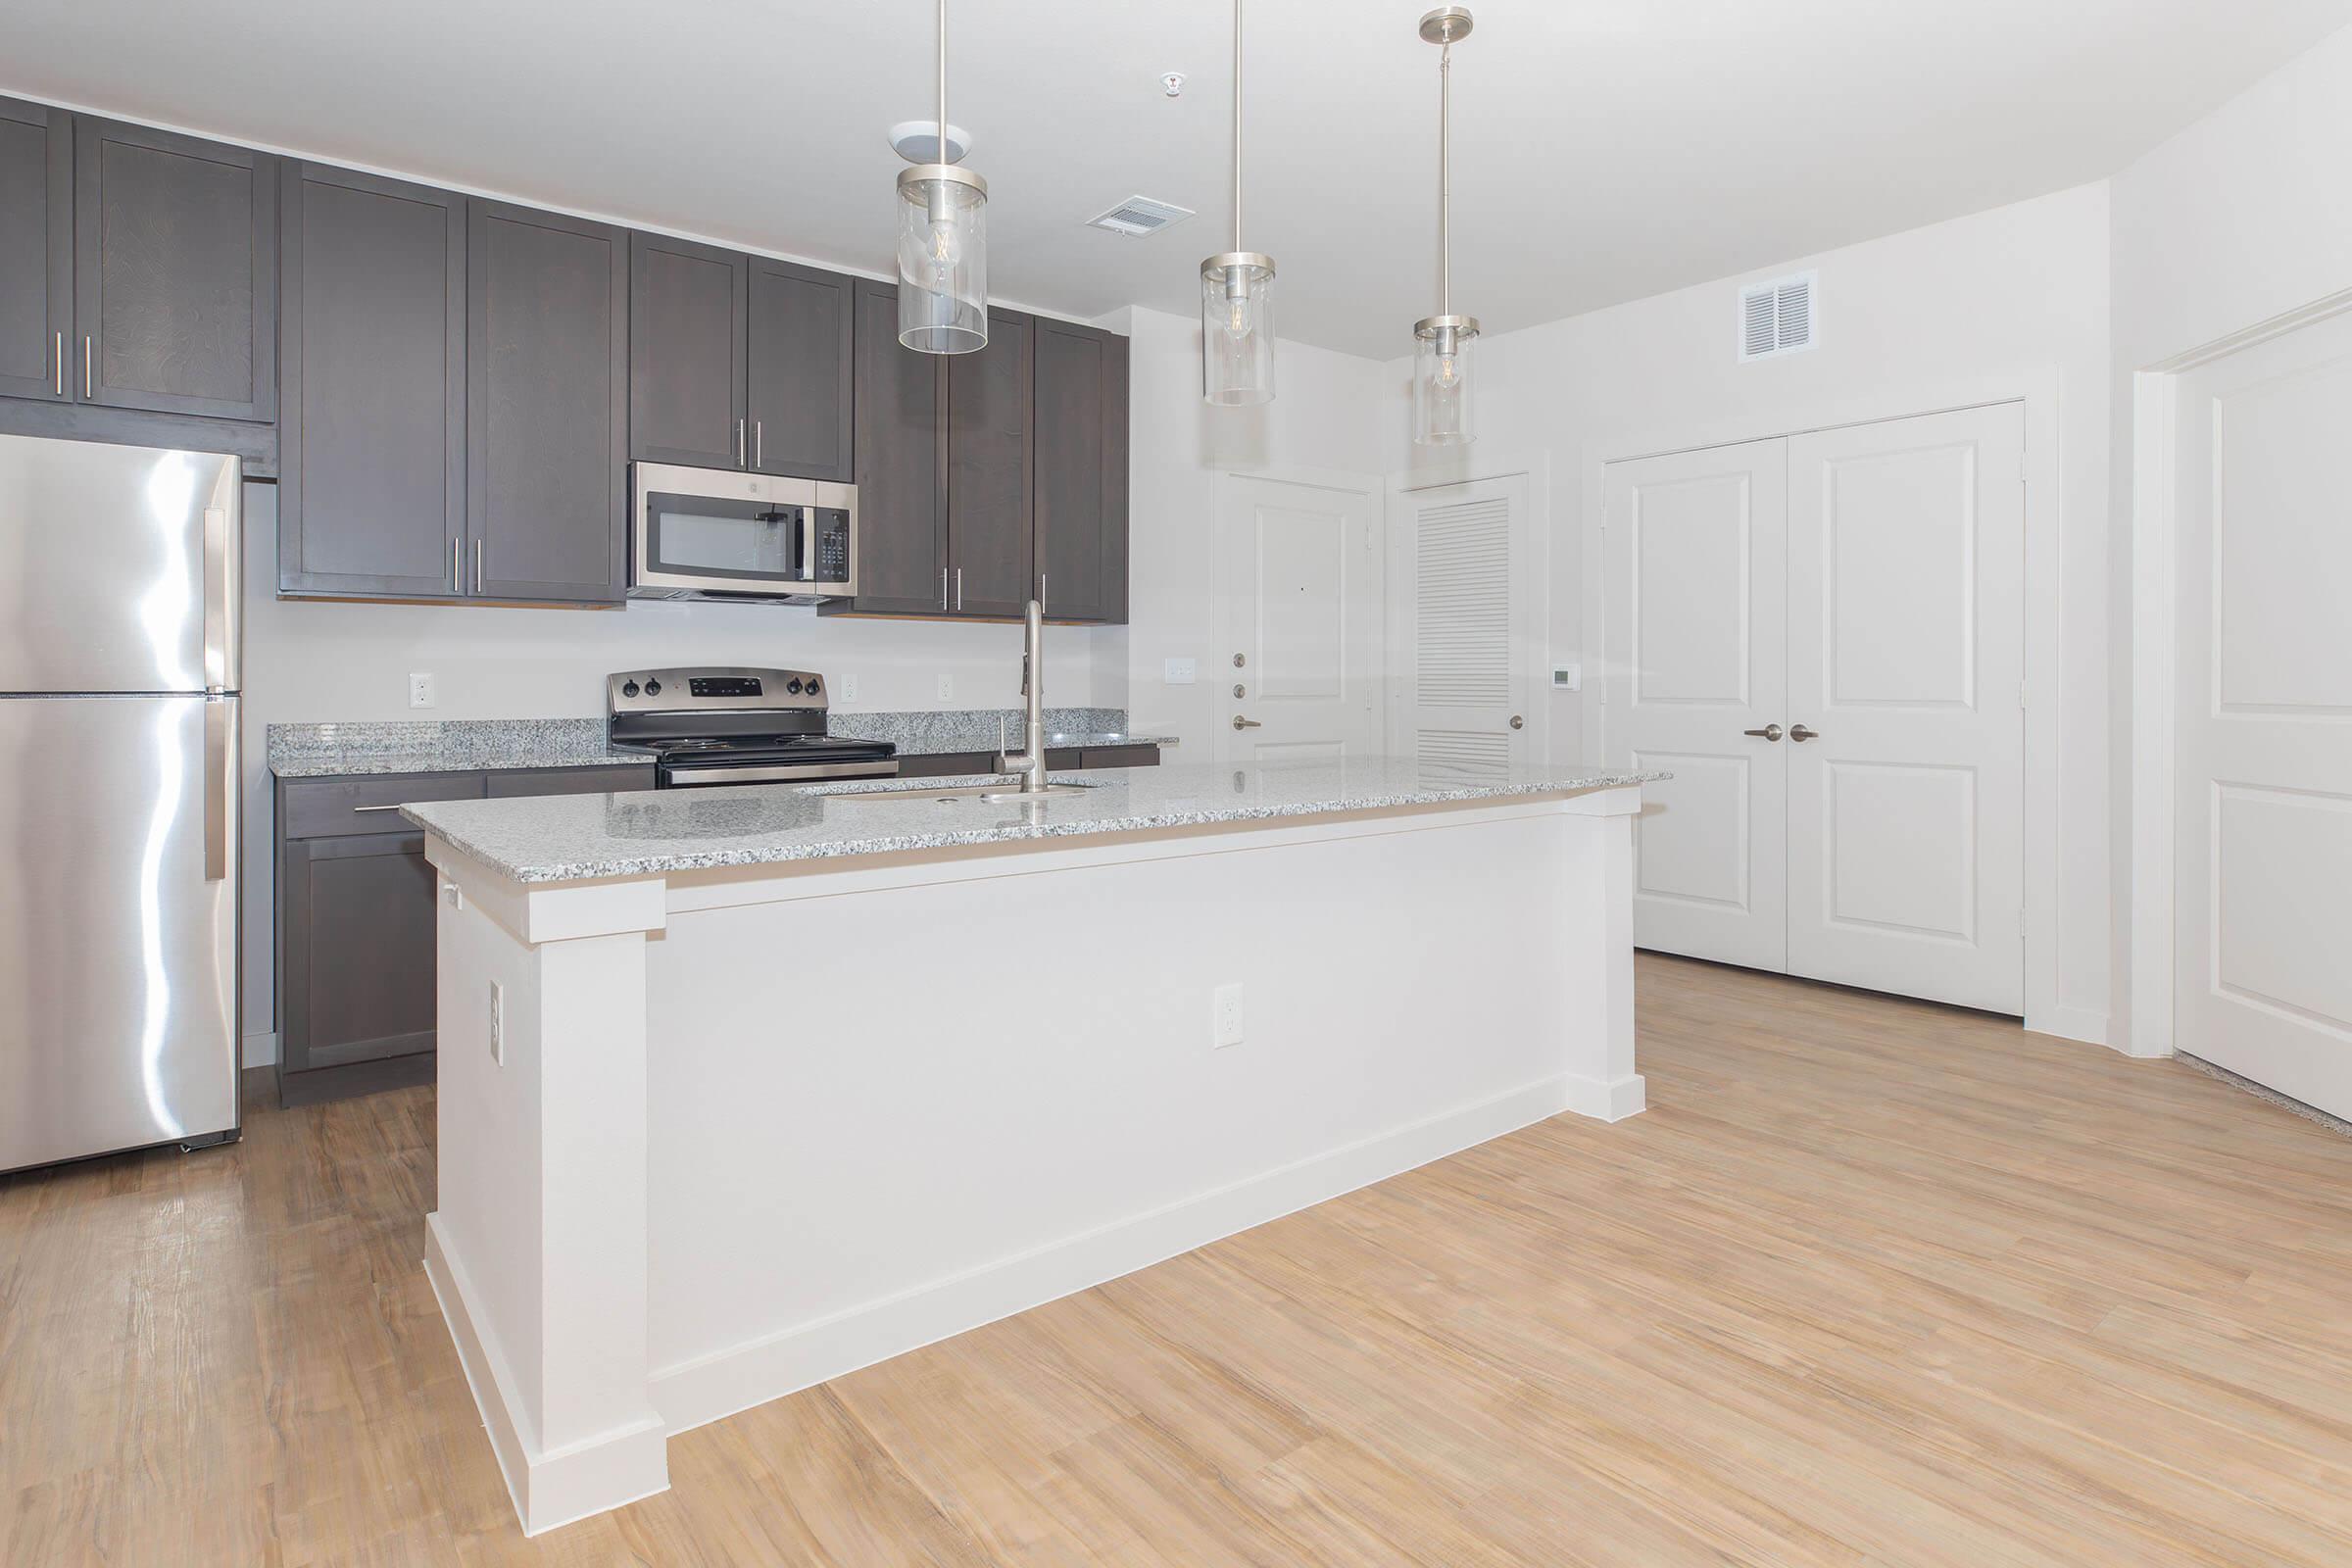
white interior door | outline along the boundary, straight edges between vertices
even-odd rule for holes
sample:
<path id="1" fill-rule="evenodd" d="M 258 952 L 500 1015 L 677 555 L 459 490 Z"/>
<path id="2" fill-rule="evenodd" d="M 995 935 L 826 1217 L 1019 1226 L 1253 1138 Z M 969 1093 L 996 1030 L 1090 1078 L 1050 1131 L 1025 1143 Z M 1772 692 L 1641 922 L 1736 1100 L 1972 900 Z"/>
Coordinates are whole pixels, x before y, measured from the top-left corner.
<path id="1" fill-rule="evenodd" d="M 1224 756 L 1230 760 L 1265 763 L 1333 762 L 1384 752 L 1382 565 L 1374 492 L 1236 475 L 1221 482 L 1216 569 L 1227 642 L 1209 677 L 1228 685 Z"/>
<path id="2" fill-rule="evenodd" d="M 1673 778 L 1647 786 L 1636 835 L 1635 938 L 1641 947 L 1776 970 L 1785 967 L 1784 842 L 1786 743 L 1765 737 L 1785 722 L 1786 441 L 1776 439 L 1609 465 L 1604 492 L 1603 753 L 1610 765 L 1669 770 Z"/>
<path id="3" fill-rule="evenodd" d="M 2023 1013 L 2023 408 L 2008 404 L 1805 434 L 1788 441 L 1788 970 L 1797 974 L 2007 1013 Z"/>
<path id="4" fill-rule="evenodd" d="M 2343 633 L 2352 576 L 2352 320 L 2341 316 L 2255 346 L 2183 375 L 2179 403 L 2177 500 L 2179 608 L 2177 743 L 2176 1046 L 2342 1117 L 2352 1110 L 2352 662 Z"/>
<path id="5" fill-rule="evenodd" d="M 1397 626 L 1405 643 L 1402 742 L 1399 748 L 1432 771 L 1471 778 L 1496 777 L 1530 757 L 1532 736 L 1527 727 L 1536 648 L 1526 476 L 1512 475 L 1410 492 L 1404 496 L 1396 553 L 1400 561 Z"/>

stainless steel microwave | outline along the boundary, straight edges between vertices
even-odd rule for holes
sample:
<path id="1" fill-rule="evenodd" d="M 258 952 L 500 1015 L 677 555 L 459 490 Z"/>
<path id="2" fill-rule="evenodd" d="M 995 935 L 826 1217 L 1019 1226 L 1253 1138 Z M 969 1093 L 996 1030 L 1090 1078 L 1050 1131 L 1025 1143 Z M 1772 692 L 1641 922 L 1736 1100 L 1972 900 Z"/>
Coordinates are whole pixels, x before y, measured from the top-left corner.
<path id="1" fill-rule="evenodd" d="M 640 598 L 704 599 L 810 604 L 857 593 L 857 492 L 852 485 L 731 470 L 639 463 L 633 465 L 629 596 Z"/>

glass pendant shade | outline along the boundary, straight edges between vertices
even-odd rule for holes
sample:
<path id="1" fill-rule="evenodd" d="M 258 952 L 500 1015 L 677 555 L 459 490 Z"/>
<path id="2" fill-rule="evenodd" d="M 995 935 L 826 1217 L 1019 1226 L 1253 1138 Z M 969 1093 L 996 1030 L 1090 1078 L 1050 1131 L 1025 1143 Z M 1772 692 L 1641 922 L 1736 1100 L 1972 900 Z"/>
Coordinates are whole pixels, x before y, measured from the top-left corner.
<path id="1" fill-rule="evenodd" d="M 986 226 L 986 181 L 956 166 L 934 164 L 909 167 L 899 175 L 899 339 L 903 346 L 921 353 L 956 354 L 984 349 L 988 339 Z"/>
<path id="2" fill-rule="evenodd" d="M 1204 261 L 1201 273 L 1202 393 L 1207 404 L 1225 406 L 1248 406 L 1267 403 L 1274 397 L 1274 267 L 1270 258 L 1252 253 L 1233 253 Z"/>
<path id="3" fill-rule="evenodd" d="M 1474 352 L 1479 329 L 1474 318 L 1446 317 L 1429 318 L 1416 325 L 1413 379 L 1413 440 L 1422 445 L 1461 445 L 1474 441 Z"/>

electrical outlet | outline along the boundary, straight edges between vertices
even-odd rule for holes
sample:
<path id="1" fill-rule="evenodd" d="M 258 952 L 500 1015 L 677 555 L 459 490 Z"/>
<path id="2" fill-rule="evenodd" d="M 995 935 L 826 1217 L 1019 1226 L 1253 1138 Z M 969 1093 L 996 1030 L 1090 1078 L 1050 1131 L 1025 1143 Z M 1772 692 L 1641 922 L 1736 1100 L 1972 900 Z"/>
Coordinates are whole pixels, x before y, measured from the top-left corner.
<path id="1" fill-rule="evenodd" d="M 409 706 L 413 709 L 432 709 L 436 703 L 435 680 L 430 672 L 413 672 L 408 676 L 409 688 Z"/>
<path id="2" fill-rule="evenodd" d="M 854 704 L 858 699 L 858 688 L 857 675 L 852 674 L 841 676 L 837 684 L 837 694 L 844 703 Z"/>
<path id="3" fill-rule="evenodd" d="M 944 705 L 954 702 L 954 679 L 951 674 L 942 672 L 937 677 L 937 701 Z"/>
<path id="4" fill-rule="evenodd" d="M 494 1064 L 504 1066 L 504 1009 L 505 1002 L 503 984 L 493 981 L 490 987 L 489 1030 L 488 1034 L 490 1053 Z"/>
<path id="5" fill-rule="evenodd" d="M 1243 987 L 1239 982 L 1216 987 L 1212 999 L 1213 1046 L 1220 1049 L 1242 1044 L 1244 1032 Z"/>
<path id="6" fill-rule="evenodd" d="M 1196 662 L 1190 658 L 1168 658 L 1163 661 L 1163 683 L 1170 685 L 1185 685 L 1194 683 L 1196 676 Z"/>

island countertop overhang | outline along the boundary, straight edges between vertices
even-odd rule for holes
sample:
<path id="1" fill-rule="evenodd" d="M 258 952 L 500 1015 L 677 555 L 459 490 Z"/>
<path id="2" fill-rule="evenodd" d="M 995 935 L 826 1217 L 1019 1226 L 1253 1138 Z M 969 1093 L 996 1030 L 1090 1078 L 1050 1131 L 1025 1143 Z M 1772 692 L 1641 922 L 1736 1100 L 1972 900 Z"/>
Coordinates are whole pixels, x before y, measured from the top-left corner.
<path id="1" fill-rule="evenodd" d="M 1021 804 L 945 794 L 957 786 L 993 781 L 938 779 L 888 785 L 746 786 L 733 788 L 419 803 L 402 808 L 405 818 L 500 877 L 532 885 L 1053 841 L 1584 794 L 1663 779 L 1666 773 L 1520 764 L 1497 777 L 1470 779 L 1406 759 L 1379 758 L 1332 765 L 1266 767 L 1180 764 L 1131 773 L 1056 773 L 1056 782 L 1086 782 L 1089 792 Z M 842 800 L 879 793 L 922 797 L 904 801 Z"/>

